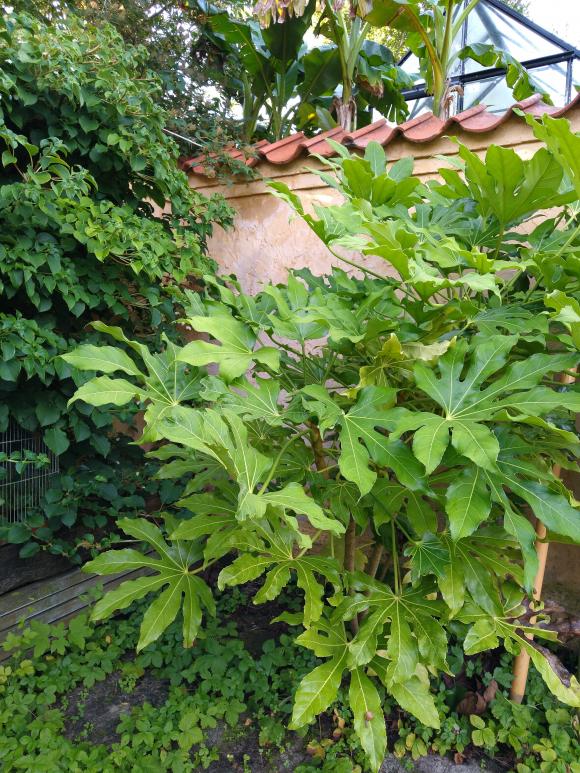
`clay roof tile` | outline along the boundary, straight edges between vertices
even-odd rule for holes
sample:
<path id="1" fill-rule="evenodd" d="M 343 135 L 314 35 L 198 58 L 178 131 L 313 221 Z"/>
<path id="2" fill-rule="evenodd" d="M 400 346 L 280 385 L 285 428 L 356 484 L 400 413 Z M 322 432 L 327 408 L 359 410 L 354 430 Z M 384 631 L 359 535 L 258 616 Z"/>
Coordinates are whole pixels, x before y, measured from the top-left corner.
<path id="1" fill-rule="evenodd" d="M 429 111 L 399 125 L 391 125 L 383 118 L 357 130 L 348 133 L 337 127 L 307 139 L 302 131 L 273 143 L 263 140 L 253 145 L 256 155 L 246 160 L 246 165 L 255 166 L 262 158 L 275 165 L 284 165 L 303 155 L 317 154 L 328 157 L 334 155 L 334 150 L 326 140 L 333 139 L 347 146 L 362 150 L 373 140 L 384 146 L 400 135 L 411 143 L 426 143 L 453 132 L 455 125 L 469 133 L 480 133 L 491 132 L 513 117 L 516 109 L 538 117 L 546 112 L 556 117 L 562 116 L 580 104 L 580 93 L 568 105 L 559 108 L 545 104 L 538 93 L 515 104 L 499 114 L 490 113 L 484 104 L 475 106 L 446 120 L 439 119 Z M 202 175 L 206 173 L 203 164 L 204 156 L 181 161 L 181 169 Z M 244 153 L 234 148 L 227 148 L 232 158 L 244 158 Z"/>
<path id="2" fill-rule="evenodd" d="M 364 149 L 372 141 L 378 142 L 382 145 L 386 145 L 398 131 L 398 127 L 389 125 L 383 117 L 377 121 L 345 135 L 344 144 L 348 146 L 352 146 L 358 149 Z"/>
<path id="3" fill-rule="evenodd" d="M 305 136 L 303 132 L 299 132 L 271 144 L 264 146 L 260 149 L 260 154 L 266 158 L 270 163 L 279 165 L 286 164 L 298 157 L 301 153 L 303 149 L 303 143 Z"/>

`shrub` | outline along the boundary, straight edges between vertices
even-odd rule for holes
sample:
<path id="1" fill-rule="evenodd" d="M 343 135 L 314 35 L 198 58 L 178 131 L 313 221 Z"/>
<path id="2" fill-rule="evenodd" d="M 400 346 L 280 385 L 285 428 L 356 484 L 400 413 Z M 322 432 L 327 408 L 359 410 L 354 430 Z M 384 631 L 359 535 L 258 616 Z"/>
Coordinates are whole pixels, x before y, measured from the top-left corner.
<path id="1" fill-rule="evenodd" d="M 551 691 L 565 704 L 580 706 L 580 686 L 549 651 L 526 634 L 554 640 L 558 634 L 530 600 L 537 563 L 531 513 L 548 528 L 548 539 L 580 542 L 580 519 L 574 498 L 553 472 L 554 464 L 571 468 L 579 446 L 572 415 L 580 409 L 580 393 L 557 378 L 578 366 L 578 258 L 580 227 L 574 222 L 580 177 L 576 163 L 580 141 L 565 122 L 546 118 L 534 130 L 549 143 L 526 162 L 510 150 L 491 146 L 484 161 L 460 144 L 458 169 L 442 169 L 443 182 L 420 183 L 408 158 L 387 168 L 384 150 L 372 142 L 361 159 L 339 146 L 323 178 L 343 192 L 345 203 L 305 214 L 298 198 L 279 182 L 271 185 L 335 252 L 344 247 L 386 259 L 396 276 L 382 276 L 361 265 L 361 279 L 337 269 L 328 277 L 315 277 L 307 269 L 291 273 L 285 286 L 267 286 L 255 297 L 244 295 L 235 284 L 209 280 L 207 297 L 192 300 L 188 324 L 210 337 L 154 355 L 113 327 L 107 331 L 132 351 L 84 349 L 62 356 L 69 365 L 105 372 L 82 386 L 72 399 L 93 405 L 146 403 L 146 441 L 165 441 L 153 455 L 167 462 L 162 476 L 192 474 L 178 505 L 191 513 L 185 521 L 168 512 L 161 527 L 143 518 L 119 522 L 128 537 L 146 542 L 158 554 L 152 558 L 131 548 L 100 555 L 86 567 L 103 575 L 141 564 L 154 575 L 122 585 L 97 604 L 92 615 L 100 619 L 153 591 L 160 591 L 143 617 L 138 650 L 155 641 L 183 607 L 183 645 L 192 646 L 204 615 L 215 613 L 211 589 L 199 576 L 203 568 L 220 561 L 219 588 L 264 579 L 253 603 L 275 599 L 293 576 L 304 595 L 303 611 L 280 617 L 305 629 L 295 640 L 325 661 L 302 679 L 296 692 L 291 727 L 305 726 L 334 701 L 346 675 L 355 729 L 373 770 L 379 770 L 387 739 L 378 684 L 424 725 L 439 729 L 440 720 L 428 676 L 448 672 L 448 634 L 457 620 L 469 627 L 463 648 L 469 655 L 503 646 L 512 653 L 525 649 Z M 541 210 L 557 205 L 564 210 L 526 233 L 513 230 Z"/>
<path id="2" fill-rule="evenodd" d="M 87 323 L 99 317 L 110 322 L 129 321 L 139 335 L 153 341 L 157 329 L 175 318 L 177 283 L 209 266 L 202 251 L 213 220 L 227 222 L 228 212 L 220 200 L 207 200 L 194 193 L 176 164 L 176 145 L 163 133 L 165 114 L 155 103 L 160 85 L 144 65 L 145 51 L 126 46 L 111 27 L 94 28 L 71 18 L 52 27 L 22 15 L 5 15 L 0 24 L 1 97 L 0 132 L 2 147 L 0 182 L 0 353 L 0 433 L 6 429 L 11 419 L 28 432 L 41 433 L 46 445 L 67 464 L 110 453 L 111 415 L 109 409 L 67 411 L 66 405 L 80 376 L 56 356 L 83 340 L 97 340 L 96 333 L 86 330 Z"/>

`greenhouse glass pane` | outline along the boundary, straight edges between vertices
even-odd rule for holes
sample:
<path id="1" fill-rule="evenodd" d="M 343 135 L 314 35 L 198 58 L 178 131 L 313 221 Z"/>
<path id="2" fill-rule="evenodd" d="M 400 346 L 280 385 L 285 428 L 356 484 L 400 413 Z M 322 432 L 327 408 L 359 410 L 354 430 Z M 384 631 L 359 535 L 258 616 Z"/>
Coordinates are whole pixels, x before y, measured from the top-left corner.
<path id="1" fill-rule="evenodd" d="M 553 64 L 537 68 L 531 68 L 529 72 L 535 82 L 537 82 L 543 91 L 547 92 L 550 96 L 554 105 L 564 106 L 566 99 L 566 88 L 567 62 Z"/>
<path id="2" fill-rule="evenodd" d="M 491 44 L 510 53 L 514 58 L 521 62 L 537 58 L 561 53 L 565 49 L 548 40 L 538 33 L 493 7 L 482 2 L 478 5 L 468 18 L 467 37 L 467 44 L 482 43 Z M 481 65 L 472 61 L 465 61 L 465 72 L 475 72 L 482 69 Z"/>
<path id="3" fill-rule="evenodd" d="M 515 102 L 511 90 L 507 85 L 503 76 L 496 76 L 496 77 L 484 79 L 476 82 L 464 84 L 464 109 L 467 109 L 477 104 L 484 103 L 488 108 L 489 112 L 496 113 L 502 113 Z"/>
<path id="4" fill-rule="evenodd" d="M 406 120 L 411 120 L 419 115 L 432 110 L 433 105 L 433 101 L 431 97 L 427 97 L 408 101 L 409 114 Z"/>

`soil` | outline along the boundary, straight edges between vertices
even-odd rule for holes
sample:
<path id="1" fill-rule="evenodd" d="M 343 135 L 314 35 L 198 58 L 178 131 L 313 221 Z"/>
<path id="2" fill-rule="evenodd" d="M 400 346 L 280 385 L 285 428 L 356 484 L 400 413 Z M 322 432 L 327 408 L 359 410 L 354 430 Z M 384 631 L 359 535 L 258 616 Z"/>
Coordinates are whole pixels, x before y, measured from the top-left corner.
<path id="1" fill-rule="evenodd" d="M 124 692 L 119 683 L 120 673 L 115 671 L 102 681 L 96 683 L 89 689 L 78 687 L 68 694 L 68 706 L 65 713 L 66 717 L 64 736 L 73 742 L 83 736 L 83 731 L 87 729 L 88 737 L 92 743 L 110 745 L 120 740 L 116 730 L 122 715 L 129 713 L 134 707 L 141 706 L 146 702 L 156 707 L 162 706 L 168 697 L 168 682 L 162 681 L 147 673 L 138 680 L 133 690 L 129 693 Z"/>
<path id="2" fill-rule="evenodd" d="M 71 741 L 88 740 L 95 744 L 112 745 L 120 740 L 116 730 L 122 715 L 147 702 L 156 707 L 162 706 L 168 697 L 168 682 L 147 673 L 137 681 L 131 692 L 125 692 L 120 685 L 121 674 L 117 670 L 88 690 L 79 686 L 67 695 L 64 734 Z M 207 773 L 243 773 L 245 760 L 249 760 L 252 773 L 290 773 L 309 759 L 305 740 L 290 732 L 285 750 L 261 748 L 258 739 L 258 729 L 241 721 L 234 730 L 220 721 L 216 727 L 207 731 L 205 743 L 208 748 L 219 748 L 220 759 L 211 763 Z M 287 629 L 284 624 L 271 624 L 271 619 L 281 612 L 275 602 L 236 610 L 231 619 L 236 622 L 239 634 L 249 652 L 255 656 L 259 655 L 266 640 L 277 637 Z M 380 773 L 406 773 L 411 770 L 421 773 L 478 773 L 482 770 L 499 771 L 499 767 L 490 761 L 476 760 L 457 767 L 451 760 L 430 755 L 418 761 L 411 768 L 408 759 L 404 764 L 389 754 L 383 763 Z"/>

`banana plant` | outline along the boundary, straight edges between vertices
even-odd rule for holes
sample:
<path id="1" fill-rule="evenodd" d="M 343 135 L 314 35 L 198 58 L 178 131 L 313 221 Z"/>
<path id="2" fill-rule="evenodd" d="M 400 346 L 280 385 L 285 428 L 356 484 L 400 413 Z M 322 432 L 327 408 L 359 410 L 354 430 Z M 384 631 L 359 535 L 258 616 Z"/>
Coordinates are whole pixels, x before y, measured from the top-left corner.
<path id="1" fill-rule="evenodd" d="M 363 117 L 368 124 L 372 119 L 372 108 L 377 109 L 387 117 L 396 120 L 404 118 L 408 110 L 401 91 L 412 82 L 395 63 L 391 52 L 386 47 L 368 39 L 370 25 L 354 15 L 346 15 L 341 4 L 325 0 L 312 33 L 332 42 L 305 53 L 302 61 L 304 76 L 298 84 L 299 105 L 291 107 L 292 114 L 296 113 L 299 126 L 316 125 L 326 129 L 337 125 L 350 132 L 357 128 Z M 254 9 L 266 34 L 272 30 L 296 23 L 296 19 L 303 17 L 302 4 L 288 5 L 289 16 L 276 16 L 270 3 L 258 3 Z"/>
<path id="2" fill-rule="evenodd" d="M 552 127 L 554 140 L 525 161 L 506 149 L 491 147 L 483 160 L 460 145 L 457 168 L 441 170 L 442 181 L 425 183 L 414 177 L 411 159 L 388 164 L 382 146 L 370 142 L 362 158 L 339 146 L 321 174 L 343 195 L 341 203 L 306 212 L 298 196 L 279 181 L 271 187 L 339 258 L 344 248 L 361 252 L 360 262 L 344 257 L 356 276 L 337 268 L 322 278 L 305 269 L 289 273 L 287 282 L 248 296 L 232 278 L 206 277 L 204 295 L 189 294 L 184 310 L 189 326 L 207 338 L 167 346 L 165 370 L 157 375 L 158 359 L 113 328 L 107 331 L 120 347 L 80 348 L 65 356 L 73 367 L 98 373 L 72 397 L 92 405 L 137 401 L 145 410 L 145 439 L 155 437 L 162 478 L 186 478 L 176 510 L 155 524 L 145 518 L 121 521 L 119 527 L 139 545 L 102 554 L 86 567 L 101 574 L 135 566 L 148 574 L 105 595 L 92 614 L 101 618 L 150 593 L 154 598 L 145 612 L 138 647 L 152 646 L 179 614 L 187 646 L 213 609 L 210 566 L 219 562 L 217 589 L 253 583 L 255 605 L 278 599 L 288 585 L 301 597 L 300 612 L 285 610 L 277 619 L 300 628 L 295 641 L 313 652 L 319 662 L 296 689 L 290 727 L 303 728 L 331 707 L 344 687 L 352 713 L 352 724 L 374 773 L 382 764 L 388 740 L 384 712 L 386 694 L 429 727 L 441 726 L 435 697 L 441 675 L 450 673 L 449 636 L 459 636 L 468 655 L 503 647 L 511 653 L 527 652 L 548 687 L 564 704 L 580 707 L 580 683 L 539 640 L 556 641 L 559 630 L 532 595 L 538 565 L 532 516 L 545 526 L 548 540 L 580 544 L 580 508 L 554 467 L 574 470 L 580 447 L 574 421 L 580 407 L 578 384 L 561 382 L 560 374 L 573 374 L 580 363 L 573 312 L 580 307 L 577 165 L 573 151 L 577 138 L 564 120 L 533 125 L 539 139 Z M 518 228 L 556 205 L 561 211 L 526 232 Z M 364 255 L 382 257 L 389 271 L 370 270 Z"/>
<path id="3" fill-rule="evenodd" d="M 460 41 L 462 28 L 469 15 L 477 5 L 480 0 L 471 0 L 466 4 L 461 0 L 369 0 L 359 6 L 359 12 L 367 23 L 373 26 L 390 28 L 406 34 L 407 47 L 419 58 L 421 76 L 425 82 L 427 92 L 433 96 L 433 113 L 440 118 L 448 118 L 452 100 L 453 86 L 449 83 L 453 67 L 458 59 L 470 59 L 488 67 L 498 67 L 506 70 L 506 80 L 517 101 L 543 90 L 510 54 L 491 45 L 477 44 L 462 47 Z M 550 104 L 550 96 L 544 93 L 544 99 Z"/>

